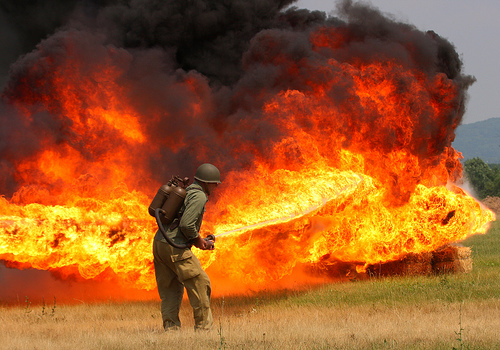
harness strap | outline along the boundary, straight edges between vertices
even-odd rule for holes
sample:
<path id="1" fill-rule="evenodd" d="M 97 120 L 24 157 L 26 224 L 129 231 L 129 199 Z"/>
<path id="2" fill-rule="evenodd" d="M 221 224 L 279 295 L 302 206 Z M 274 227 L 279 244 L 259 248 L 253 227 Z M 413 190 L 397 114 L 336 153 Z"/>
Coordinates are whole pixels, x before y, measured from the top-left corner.
<path id="1" fill-rule="evenodd" d="M 179 225 L 180 223 L 180 221 L 184 212 L 185 211 L 181 208 L 173 221 L 169 226 L 168 230 L 171 231 L 175 230 Z M 186 191 L 186 192 L 197 191 L 202 191 L 204 190 L 194 187 L 187 190 Z M 186 197 L 187 199 L 187 194 Z"/>

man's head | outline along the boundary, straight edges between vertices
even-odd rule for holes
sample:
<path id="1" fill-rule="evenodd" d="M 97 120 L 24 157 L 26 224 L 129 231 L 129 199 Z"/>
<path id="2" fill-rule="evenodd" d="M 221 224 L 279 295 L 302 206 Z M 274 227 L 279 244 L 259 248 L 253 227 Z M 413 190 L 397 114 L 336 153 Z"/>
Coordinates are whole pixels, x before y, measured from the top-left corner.
<path id="1" fill-rule="evenodd" d="M 200 182 L 208 196 L 217 187 L 217 185 L 221 183 L 220 178 L 220 172 L 217 167 L 208 163 L 200 165 L 196 171 L 194 178 L 199 182 Z"/>

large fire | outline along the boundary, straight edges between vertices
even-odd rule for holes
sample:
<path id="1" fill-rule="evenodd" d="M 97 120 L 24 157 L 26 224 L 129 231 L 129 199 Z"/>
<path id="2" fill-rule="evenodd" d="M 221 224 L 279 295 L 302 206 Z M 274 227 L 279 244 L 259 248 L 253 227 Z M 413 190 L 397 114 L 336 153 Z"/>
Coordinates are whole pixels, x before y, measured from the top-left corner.
<path id="1" fill-rule="evenodd" d="M 243 72 L 239 82 L 222 87 L 198 72 L 174 69 L 170 56 L 158 49 L 129 50 L 110 44 L 103 36 L 78 30 L 59 31 L 19 60 L 3 93 L 2 123 L 13 126 L 6 135 L 10 148 L 2 151 L 0 188 L 5 194 L 0 199 L 0 258 L 10 267 L 49 270 L 64 278 L 76 275 L 83 279 L 110 280 L 142 290 L 155 289 L 151 244 L 157 225 L 146 209 L 157 189 L 173 175 L 190 176 L 201 162 L 214 162 L 222 171 L 223 183 L 208 203 L 202 233 L 219 235 L 214 252 L 194 250 L 214 282 L 215 294 L 295 286 L 318 282 L 318 263 L 323 267 L 349 261 L 363 270 L 367 265 L 399 259 L 407 254 L 433 251 L 444 244 L 462 240 L 473 234 L 486 232 L 495 215 L 454 184 L 461 180 L 460 154 L 450 146 L 464 110 L 464 92 L 469 83 L 459 72 L 450 72 L 424 57 L 423 41 L 429 42 L 436 58 L 443 54 L 444 41 L 432 33 L 425 34 L 405 25 L 398 29 L 404 33 L 394 40 L 358 33 L 359 23 L 326 23 L 303 32 L 273 29 L 260 31 L 251 39 L 241 61 Z M 337 277 L 327 268 L 319 280 Z"/>

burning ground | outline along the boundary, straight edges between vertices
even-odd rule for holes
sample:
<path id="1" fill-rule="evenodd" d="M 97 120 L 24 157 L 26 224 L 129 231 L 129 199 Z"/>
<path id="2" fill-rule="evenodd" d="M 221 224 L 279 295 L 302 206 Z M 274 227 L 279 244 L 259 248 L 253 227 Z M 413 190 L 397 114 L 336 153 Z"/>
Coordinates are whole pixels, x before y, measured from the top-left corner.
<path id="1" fill-rule="evenodd" d="M 111 281 L 145 291 L 155 288 L 151 249 L 156 224 L 146 210 L 158 187 L 175 175 L 191 176 L 199 163 L 210 162 L 222 169 L 223 184 L 208 202 L 202 231 L 220 235 L 215 252 L 196 251 L 220 294 L 304 285 L 342 277 L 334 267 L 342 263 L 354 263 L 360 271 L 370 264 L 399 259 L 409 253 L 428 252 L 476 233 L 485 233 L 494 215 L 457 186 L 462 176 L 461 155 L 450 146 L 465 111 L 467 89 L 475 80 L 462 72 L 462 63 L 452 44 L 432 31 L 424 32 L 386 16 L 366 4 L 350 1 L 338 2 L 335 17 L 292 7 L 294 1 L 194 1 L 186 2 L 149 0 L 143 1 L 68 2 L 68 8 L 48 26 L 46 38 L 37 38 L 16 29 L 17 4 L 3 5 L 2 16 L 13 19 L 6 24 L 29 49 L 12 63 L 3 88 L 0 106 L 0 194 L 0 257 L 7 267 L 46 269 L 63 279 Z"/>

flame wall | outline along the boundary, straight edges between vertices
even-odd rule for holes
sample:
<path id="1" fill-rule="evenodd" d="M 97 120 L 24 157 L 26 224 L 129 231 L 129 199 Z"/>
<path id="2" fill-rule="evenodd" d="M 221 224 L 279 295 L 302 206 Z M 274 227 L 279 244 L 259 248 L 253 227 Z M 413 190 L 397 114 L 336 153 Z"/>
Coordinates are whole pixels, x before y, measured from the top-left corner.
<path id="1" fill-rule="evenodd" d="M 220 167 L 224 181 L 208 203 L 203 230 L 221 235 L 215 252 L 196 252 L 213 280 L 215 293 L 229 293 L 314 283 L 338 276 L 309 274 L 313 268 L 347 262 L 363 265 L 398 259 L 405 254 L 431 251 L 444 244 L 486 231 L 494 215 L 453 184 L 461 180 L 460 154 L 450 146 L 465 111 L 466 91 L 475 78 L 463 74 L 461 61 L 452 44 L 433 32 L 423 32 L 410 25 L 400 23 L 361 3 L 343 0 L 337 4 L 337 18 L 288 6 L 292 1 L 175 2 L 151 1 L 107 3 L 89 8 L 71 1 L 71 18 L 11 65 L 0 103 L 0 194 L 0 257 L 9 267 L 51 270 L 63 279 L 72 276 L 86 279 L 116 281 L 120 284 L 146 290 L 155 288 L 150 244 L 155 231 L 154 219 L 147 215 L 147 207 L 157 188 L 173 175 L 191 176 L 199 163 L 210 162 Z M 6 11 L 16 12 L 14 5 Z"/>

